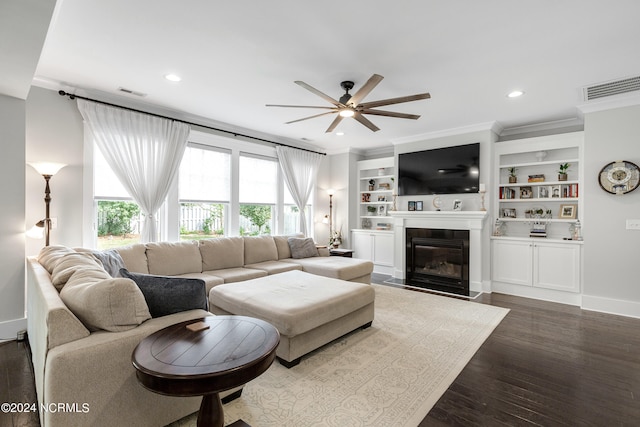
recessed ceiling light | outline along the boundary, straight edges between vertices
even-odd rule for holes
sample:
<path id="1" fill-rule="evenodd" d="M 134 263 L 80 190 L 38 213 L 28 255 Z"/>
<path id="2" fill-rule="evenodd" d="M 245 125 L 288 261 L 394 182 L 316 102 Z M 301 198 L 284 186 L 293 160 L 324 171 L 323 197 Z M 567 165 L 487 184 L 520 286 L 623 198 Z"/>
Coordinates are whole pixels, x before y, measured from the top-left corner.
<path id="1" fill-rule="evenodd" d="M 168 74 L 164 76 L 165 78 L 166 79 L 173 82 L 179 82 L 183 79 L 181 77 L 175 74 Z"/>
<path id="2" fill-rule="evenodd" d="M 507 94 L 507 97 L 512 98 L 516 98 L 521 96 L 525 93 L 524 92 L 519 90 L 515 90 Z"/>
<path id="3" fill-rule="evenodd" d="M 343 136 L 344 134 L 344 132 L 336 132 L 336 135 L 339 136 Z"/>

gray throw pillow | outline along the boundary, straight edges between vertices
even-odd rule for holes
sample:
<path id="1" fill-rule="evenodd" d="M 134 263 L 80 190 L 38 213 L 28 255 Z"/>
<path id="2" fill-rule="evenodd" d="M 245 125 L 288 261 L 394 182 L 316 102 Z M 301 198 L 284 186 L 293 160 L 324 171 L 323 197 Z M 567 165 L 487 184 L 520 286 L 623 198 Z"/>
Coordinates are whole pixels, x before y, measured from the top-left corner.
<path id="1" fill-rule="evenodd" d="M 318 256 L 318 251 L 314 242 L 312 238 L 289 238 L 288 241 L 291 252 L 291 258 L 298 259 Z"/>
<path id="2" fill-rule="evenodd" d="M 208 299 L 206 293 L 205 283 L 202 279 L 159 276 L 129 272 L 127 269 L 122 268 L 119 273 L 123 277 L 132 279 L 137 284 L 145 298 L 150 314 L 154 318 L 189 310 L 196 309 L 208 310 Z"/>

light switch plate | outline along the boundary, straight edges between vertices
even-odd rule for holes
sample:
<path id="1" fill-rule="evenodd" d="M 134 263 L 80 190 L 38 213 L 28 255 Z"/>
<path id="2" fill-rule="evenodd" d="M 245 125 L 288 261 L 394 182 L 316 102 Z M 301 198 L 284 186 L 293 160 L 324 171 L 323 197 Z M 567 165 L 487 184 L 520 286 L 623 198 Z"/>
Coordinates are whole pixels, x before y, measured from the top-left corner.
<path id="1" fill-rule="evenodd" d="M 626 222 L 626 229 L 631 230 L 640 230 L 640 219 L 627 219 Z"/>

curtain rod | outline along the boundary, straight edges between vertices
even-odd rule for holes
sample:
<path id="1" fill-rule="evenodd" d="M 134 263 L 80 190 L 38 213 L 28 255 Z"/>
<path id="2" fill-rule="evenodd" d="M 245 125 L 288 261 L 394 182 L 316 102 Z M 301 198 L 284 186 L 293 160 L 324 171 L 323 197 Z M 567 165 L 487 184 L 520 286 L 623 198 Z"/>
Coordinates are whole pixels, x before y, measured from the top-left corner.
<path id="1" fill-rule="evenodd" d="M 318 154 L 325 155 L 327 154 L 309 149 L 308 149 L 268 140 L 252 136 L 230 131 L 209 126 L 191 122 L 149 112 L 136 109 L 115 104 L 77 95 L 68 93 L 60 89 L 58 92 L 60 96 L 68 96 L 70 100 L 77 98 L 94 102 L 109 106 L 149 115 L 174 121 L 204 128 L 233 135 L 234 137 L 238 137 L 238 136 L 263 142 L 276 145 L 284 146 L 304 151 L 312 152 Z"/>

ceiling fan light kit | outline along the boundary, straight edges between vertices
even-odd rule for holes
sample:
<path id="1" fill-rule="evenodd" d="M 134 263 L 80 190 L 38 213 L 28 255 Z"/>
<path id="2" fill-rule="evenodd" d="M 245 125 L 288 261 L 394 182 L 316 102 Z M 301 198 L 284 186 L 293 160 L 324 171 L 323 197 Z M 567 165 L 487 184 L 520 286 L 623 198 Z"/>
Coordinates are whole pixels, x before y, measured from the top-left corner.
<path id="1" fill-rule="evenodd" d="M 364 116 L 365 114 L 416 120 L 421 116 L 418 115 L 373 109 L 377 107 L 408 102 L 430 98 L 430 94 L 426 93 L 418 94 L 363 103 L 361 101 L 382 81 L 383 77 L 377 74 L 373 74 L 369 79 L 353 96 L 349 92 L 355 85 L 353 81 L 343 81 L 340 85 L 345 92 L 338 101 L 311 86 L 301 81 L 295 81 L 295 83 L 313 93 L 333 105 L 333 107 L 271 104 L 265 106 L 270 107 L 305 108 L 325 109 L 329 111 L 295 120 L 285 123 L 289 124 L 331 114 L 337 114 L 337 116 L 327 129 L 326 133 L 334 131 L 343 118 L 347 118 L 352 117 L 372 131 L 377 131 L 380 129 Z"/>

